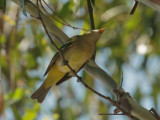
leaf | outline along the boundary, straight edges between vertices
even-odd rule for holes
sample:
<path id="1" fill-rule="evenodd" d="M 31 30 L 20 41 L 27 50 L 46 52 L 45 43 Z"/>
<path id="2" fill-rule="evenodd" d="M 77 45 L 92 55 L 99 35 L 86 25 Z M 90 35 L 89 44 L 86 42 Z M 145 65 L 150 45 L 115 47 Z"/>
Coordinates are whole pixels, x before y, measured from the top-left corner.
<path id="1" fill-rule="evenodd" d="M 91 0 L 91 2 L 93 5 L 94 7 L 95 5 L 95 0 Z"/>
<path id="2" fill-rule="evenodd" d="M 23 15 L 24 14 L 27 18 L 27 13 L 25 9 L 26 8 L 22 8 Z"/>
<path id="3" fill-rule="evenodd" d="M 34 69 L 35 68 L 37 64 L 35 60 L 34 61 L 35 57 L 30 53 L 26 55 L 25 58 L 27 61 L 27 68 L 30 69 Z"/>
<path id="4" fill-rule="evenodd" d="M 24 0 L 20 0 L 21 6 L 21 8 L 23 13 L 27 18 L 27 13 L 25 7 Z"/>
<path id="5" fill-rule="evenodd" d="M 23 120 L 34 120 L 36 116 L 36 111 L 27 111 L 24 117 L 23 116 Z"/>
<path id="6" fill-rule="evenodd" d="M 62 18 L 64 18 L 68 16 L 72 13 L 71 8 L 72 3 L 70 1 L 68 2 L 65 4 L 64 4 L 62 9 L 59 14 Z"/>
<path id="7" fill-rule="evenodd" d="M 0 44 L 6 43 L 5 42 L 5 37 L 2 33 L 2 35 L 0 35 Z"/>
<path id="8" fill-rule="evenodd" d="M 13 99 L 17 101 L 21 99 L 23 95 L 23 90 L 21 88 L 17 88 L 13 95 Z"/>
<path id="9" fill-rule="evenodd" d="M 18 110 L 17 111 L 17 107 L 14 105 L 12 105 L 11 108 L 14 114 L 15 120 L 21 120 L 21 116 Z"/>
<path id="10" fill-rule="evenodd" d="M 20 101 L 23 97 L 24 95 L 24 90 L 20 88 L 18 88 L 14 91 L 12 91 L 5 96 L 5 98 L 8 102 L 9 104 L 13 104 Z"/>
<path id="11" fill-rule="evenodd" d="M 0 9 L 4 10 L 2 11 L 5 12 L 6 4 L 6 0 L 1 0 L 0 5 Z"/>
<path id="12" fill-rule="evenodd" d="M 37 114 L 40 109 L 40 107 L 38 103 L 36 103 L 32 109 L 28 109 L 25 113 L 22 119 L 23 120 L 35 120 Z"/>

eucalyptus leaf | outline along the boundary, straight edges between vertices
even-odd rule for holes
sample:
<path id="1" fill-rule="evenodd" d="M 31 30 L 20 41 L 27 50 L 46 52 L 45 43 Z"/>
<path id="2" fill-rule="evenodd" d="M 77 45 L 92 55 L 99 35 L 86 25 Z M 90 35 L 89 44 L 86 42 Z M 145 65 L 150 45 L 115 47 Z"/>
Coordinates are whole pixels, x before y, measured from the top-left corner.
<path id="1" fill-rule="evenodd" d="M 0 3 L 0 9 L 2 9 L 5 13 L 6 5 L 6 0 L 1 0 Z"/>
<path id="2" fill-rule="evenodd" d="M 92 3 L 95 7 L 95 0 L 91 0 Z"/>
<path id="3" fill-rule="evenodd" d="M 21 5 L 20 5 L 23 13 L 27 18 L 27 13 L 25 8 L 25 4 L 24 0 L 20 0 Z"/>

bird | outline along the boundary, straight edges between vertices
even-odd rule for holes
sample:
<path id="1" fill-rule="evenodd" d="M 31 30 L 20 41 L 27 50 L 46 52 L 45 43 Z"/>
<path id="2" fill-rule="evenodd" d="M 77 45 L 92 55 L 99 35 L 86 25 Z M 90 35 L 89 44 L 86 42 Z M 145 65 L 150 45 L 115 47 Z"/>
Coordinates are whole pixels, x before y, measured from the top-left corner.
<path id="1" fill-rule="evenodd" d="M 77 73 L 78 72 L 91 60 L 93 55 L 94 55 L 96 48 L 96 44 L 97 42 L 100 38 L 102 34 L 106 29 L 107 28 L 104 28 L 100 29 L 92 30 L 82 35 L 79 35 L 71 37 L 65 44 L 61 46 L 60 50 L 64 57 L 68 62 L 69 66 Z M 59 52 L 57 52 L 53 57 L 45 72 L 44 76 L 48 75 L 47 76 L 45 80 L 42 84 L 31 96 L 32 99 L 36 99 L 39 103 L 42 103 L 44 100 L 48 92 L 53 85 L 59 85 L 62 83 L 75 76 L 68 67 L 64 63 L 64 61 L 61 56 Z"/>

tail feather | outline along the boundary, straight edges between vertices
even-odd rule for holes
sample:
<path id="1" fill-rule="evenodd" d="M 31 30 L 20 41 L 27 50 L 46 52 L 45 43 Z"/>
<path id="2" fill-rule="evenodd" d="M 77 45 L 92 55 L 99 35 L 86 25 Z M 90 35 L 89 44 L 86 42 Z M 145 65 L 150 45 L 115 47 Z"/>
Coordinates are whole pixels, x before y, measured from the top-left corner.
<path id="1" fill-rule="evenodd" d="M 38 88 L 39 89 L 35 91 L 31 96 L 32 99 L 38 99 L 36 100 L 40 103 L 42 103 L 46 96 L 48 92 L 51 87 L 47 88 L 44 87 L 44 84 L 43 84 Z"/>
<path id="2" fill-rule="evenodd" d="M 62 72 L 57 69 L 57 67 L 52 67 L 50 70 L 46 79 L 43 83 L 38 89 L 39 90 L 37 90 L 32 94 L 31 98 L 34 99 L 38 99 L 36 100 L 40 103 L 42 103 L 46 96 L 48 92 L 52 85 L 56 84 L 58 80 L 59 80 L 66 74 Z"/>

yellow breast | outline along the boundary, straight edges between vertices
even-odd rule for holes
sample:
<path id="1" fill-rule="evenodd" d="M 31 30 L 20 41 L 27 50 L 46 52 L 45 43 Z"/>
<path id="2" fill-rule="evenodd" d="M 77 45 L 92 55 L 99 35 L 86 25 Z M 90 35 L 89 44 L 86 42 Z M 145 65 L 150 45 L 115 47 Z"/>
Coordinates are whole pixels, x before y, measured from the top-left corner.
<path id="1" fill-rule="evenodd" d="M 81 45 L 79 44 L 75 44 L 77 43 L 73 44 L 71 48 L 69 48 L 65 53 L 64 51 L 64 56 L 66 60 L 68 60 L 70 66 L 76 71 L 78 71 L 85 62 L 91 59 L 91 58 L 94 53 L 95 49 L 95 47 L 91 46 L 93 45 L 89 46 L 86 44 L 85 43 Z M 69 68 L 66 66 L 64 66 L 61 58 L 58 59 L 60 60 L 57 60 L 56 64 L 58 67 L 60 71 L 65 72 L 70 72 Z"/>

